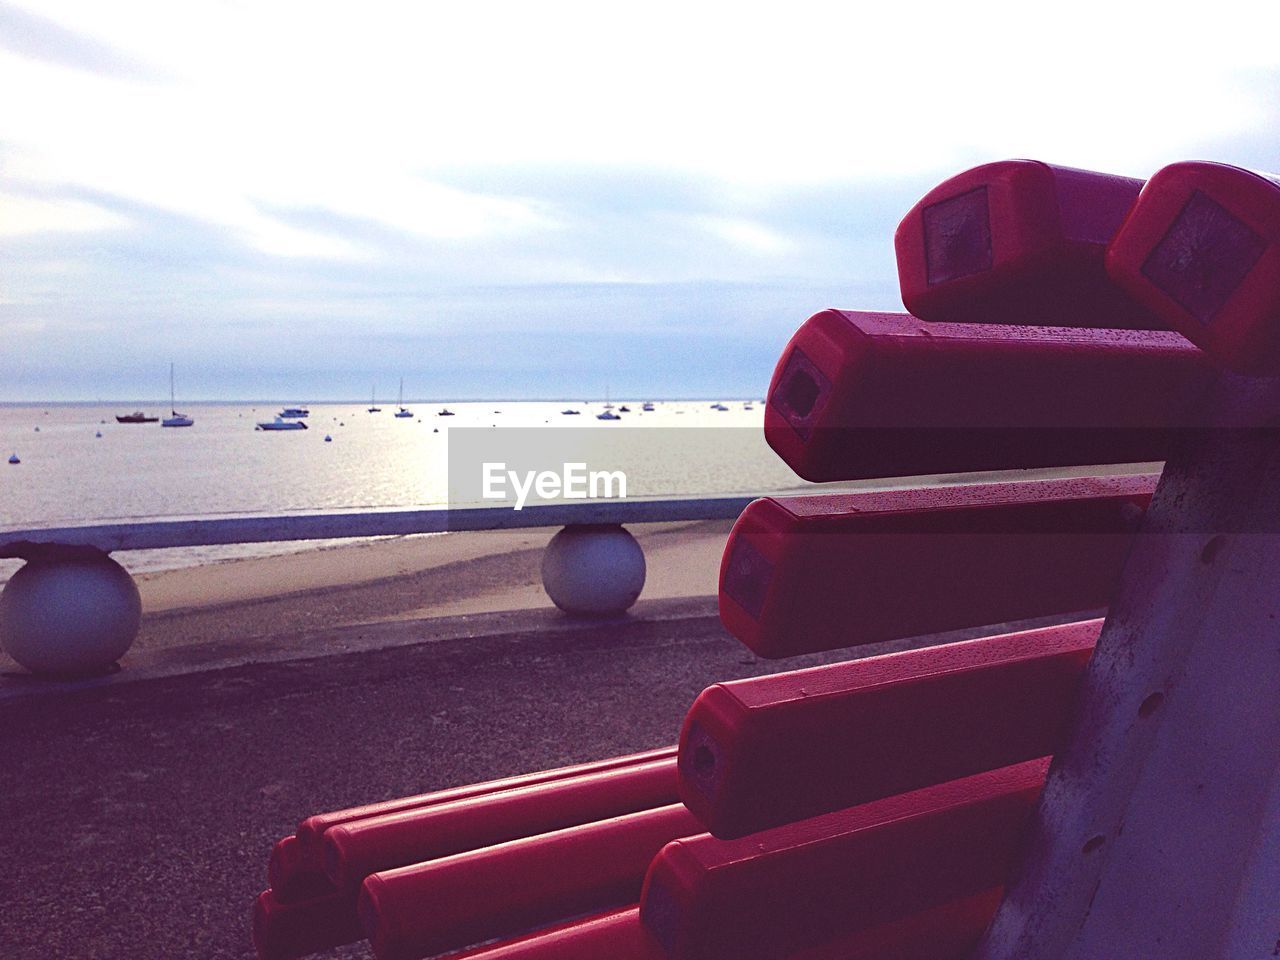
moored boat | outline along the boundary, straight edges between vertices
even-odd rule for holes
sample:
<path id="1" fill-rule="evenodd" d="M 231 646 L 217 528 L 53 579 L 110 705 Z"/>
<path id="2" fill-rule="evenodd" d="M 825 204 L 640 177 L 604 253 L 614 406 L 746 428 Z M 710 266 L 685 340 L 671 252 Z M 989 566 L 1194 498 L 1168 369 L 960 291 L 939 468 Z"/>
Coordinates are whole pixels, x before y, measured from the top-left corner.
<path id="1" fill-rule="evenodd" d="M 161 427 L 189 427 L 194 425 L 194 419 L 176 411 L 176 404 L 174 390 L 174 366 L 171 361 L 171 416 L 161 421 Z"/>
<path id="2" fill-rule="evenodd" d="M 403 378 L 401 378 L 400 383 L 398 400 L 397 404 L 398 410 L 392 415 L 397 418 L 412 418 L 414 413 L 403 406 Z"/>
<path id="3" fill-rule="evenodd" d="M 257 423 L 255 429 L 265 431 L 280 431 L 303 430 L 308 429 L 307 424 L 299 420 L 287 420 L 277 415 L 274 421 Z"/>
<path id="4" fill-rule="evenodd" d="M 155 423 L 159 421 L 159 417 L 150 417 L 141 411 L 136 411 L 127 415 L 117 415 L 115 418 L 118 423 Z"/>

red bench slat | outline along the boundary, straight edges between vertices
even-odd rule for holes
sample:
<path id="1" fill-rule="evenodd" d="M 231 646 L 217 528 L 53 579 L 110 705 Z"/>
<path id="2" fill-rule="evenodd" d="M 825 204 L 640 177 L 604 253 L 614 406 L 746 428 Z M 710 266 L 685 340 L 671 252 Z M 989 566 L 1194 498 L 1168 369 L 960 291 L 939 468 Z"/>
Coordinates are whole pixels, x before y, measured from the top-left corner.
<path id="1" fill-rule="evenodd" d="M 1229 369 L 1272 375 L 1280 371 L 1280 177 L 1210 162 L 1184 162 L 1166 166 L 1153 176 L 1108 250 L 1105 266 L 1117 284 Z"/>
<path id="2" fill-rule="evenodd" d="M 710 686 L 700 694 L 686 717 L 681 737 L 680 790 L 685 803 L 715 837 L 730 838 L 1051 754 L 1057 745 L 1103 621 L 1092 620 Z"/>
<path id="3" fill-rule="evenodd" d="M 261 893 L 253 905 L 251 925 L 253 941 L 259 960 L 291 960 L 362 939 L 363 935 L 349 894 L 335 893 L 309 900 L 285 904 L 276 899 L 272 890 Z"/>
<path id="4" fill-rule="evenodd" d="M 317 869 L 322 869 L 322 836 L 330 827 L 359 820 L 421 808 L 515 788 L 632 766 L 653 761 L 673 758 L 677 752 L 675 746 L 666 746 L 654 750 L 519 775 L 497 780 L 448 788 L 423 794 L 358 806 L 308 817 L 299 824 L 296 834 L 302 845 L 303 856 L 312 860 Z"/>
<path id="5" fill-rule="evenodd" d="M 903 218 L 894 236 L 903 303 L 912 314 L 928 321 L 1167 329 L 1169 324 L 1128 297 L 1109 278 L 1103 265 L 1106 248 L 1137 198 L 1143 181 L 1027 160 L 1010 160 L 986 164 L 960 173 L 930 190 Z"/>
<path id="6" fill-rule="evenodd" d="M 324 872 L 322 839 L 325 831 L 332 826 L 392 813 L 417 809 L 519 787 L 549 782 L 573 776 L 622 768 L 656 760 L 674 758 L 677 748 L 670 746 L 634 754 L 530 773 L 497 780 L 448 788 L 429 793 L 379 802 L 311 816 L 300 822 L 295 839 L 286 838 L 275 845 L 268 860 L 268 881 L 277 899 L 283 902 L 309 898 L 334 887 Z"/>
<path id="7" fill-rule="evenodd" d="M 639 922 L 638 907 L 631 907 L 572 922 L 450 956 L 447 960 L 661 960 L 661 951 Z"/>
<path id="8" fill-rule="evenodd" d="M 662 759 L 600 772 L 596 772 L 351 822 L 331 827 L 324 835 L 326 873 L 338 889 L 354 889 L 370 874 L 538 834 L 670 804 L 678 800 L 675 759 Z"/>
<path id="9" fill-rule="evenodd" d="M 300 902 L 336 892 L 334 887 L 317 863 L 305 856 L 301 842 L 295 835 L 281 839 L 274 845 L 269 856 L 267 868 L 268 885 L 276 899 L 282 903 Z"/>
<path id="10" fill-rule="evenodd" d="M 1188 409 L 1208 384 L 1213 370 L 1202 354 L 1176 332 L 925 323 L 909 315 L 826 310 L 808 319 L 794 335 L 775 370 L 764 415 L 767 443 L 801 476 L 814 482 L 1024 468 L 1157 461 L 1165 459 L 1176 428 L 1190 426 Z"/>
<path id="11" fill-rule="evenodd" d="M 968 960 L 1000 902 L 1003 890 L 998 887 L 893 922 L 862 931 L 819 946 L 788 955 L 787 960 Z"/>
<path id="12" fill-rule="evenodd" d="M 727 540 L 720 571 L 719 610 L 725 628 L 759 656 L 776 658 L 1037 617 L 1099 609 L 1109 604 L 1135 531 L 1159 477 L 1152 475 L 1097 477 L 758 500 L 741 513 Z"/>
<path id="13" fill-rule="evenodd" d="M 637 902 L 647 867 L 666 842 L 703 831 L 698 821 L 681 803 L 548 833 L 369 876 L 363 883 L 359 904 L 360 922 L 379 960 L 414 960 L 594 911 Z"/>
<path id="14" fill-rule="evenodd" d="M 1004 883 L 1023 830 L 1041 789 L 1048 764 L 1047 758 L 904 794 L 734 840 L 700 837 L 669 843 L 650 866 L 641 902 L 641 920 L 672 960 L 752 960 L 778 957 L 877 927 Z"/>

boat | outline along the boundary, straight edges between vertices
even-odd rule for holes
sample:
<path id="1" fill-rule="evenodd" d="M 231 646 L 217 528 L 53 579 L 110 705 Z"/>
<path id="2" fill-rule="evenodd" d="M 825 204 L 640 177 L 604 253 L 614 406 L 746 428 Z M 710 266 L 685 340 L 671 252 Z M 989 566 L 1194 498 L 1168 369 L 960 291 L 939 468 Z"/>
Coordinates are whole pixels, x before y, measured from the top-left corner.
<path id="1" fill-rule="evenodd" d="M 261 422 L 256 424 L 256 429 L 264 431 L 280 431 L 303 430 L 308 429 L 307 424 L 299 420 L 286 420 L 278 415 L 272 422 Z"/>
<path id="2" fill-rule="evenodd" d="M 287 419 L 302 419 L 309 417 L 309 410 L 305 408 L 293 407 L 286 407 L 276 416 Z"/>
<path id="3" fill-rule="evenodd" d="M 118 423 L 154 423 L 159 421 L 159 417 L 149 417 L 141 411 L 136 411 L 127 415 L 117 415 L 115 418 Z"/>
<path id="4" fill-rule="evenodd" d="M 442 409 L 436 414 L 439 416 L 453 416 L 456 414 L 452 411 L 449 411 L 447 407 Z"/>
<path id="5" fill-rule="evenodd" d="M 721 411 L 727 411 L 729 408 L 725 405 L 721 403 L 715 403 L 710 406 L 710 409 Z"/>
<path id="6" fill-rule="evenodd" d="M 381 408 L 376 405 L 376 383 L 371 389 L 371 403 L 369 408 L 367 408 L 367 412 L 373 413 L 376 412 L 381 412 Z"/>
<path id="7" fill-rule="evenodd" d="M 653 412 L 655 408 L 653 402 L 645 402 L 642 406 L 642 412 Z"/>
<path id="8" fill-rule="evenodd" d="M 617 421 L 622 418 L 618 415 L 610 410 L 606 410 L 596 416 L 597 420 Z"/>
<path id="9" fill-rule="evenodd" d="M 414 416 L 413 412 L 407 409 L 403 405 L 403 378 L 401 378 L 400 383 L 399 395 L 397 404 L 398 410 L 393 416 L 397 418 L 411 418 Z"/>
<path id="10" fill-rule="evenodd" d="M 566 409 L 561 411 L 561 415 L 580 415 L 582 411 L 574 409 Z"/>
<path id="11" fill-rule="evenodd" d="M 194 420 L 187 416 L 176 411 L 176 402 L 174 398 L 174 365 L 171 361 L 170 379 L 171 381 L 171 416 L 162 420 L 161 427 L 188 427 L 193 426 Z"/>
<path id="12" fill-rule="evenodd" d="M 626 413 L 631 412 L 629 407 L 623 405 L 618 408 L 619 413 Z"/>
<path id="13" fill-rule="evenodd" d="M 16 465 L 22 463 L 15 452 L 8 459 L 8 463 L 12 465 Z"/>
<path id="14" fill-rule="evenodd" d="M 324 438 L 323 438 L 326 443 L 332 442 L 332 438 L 330 434 L 326 434 Z"/>

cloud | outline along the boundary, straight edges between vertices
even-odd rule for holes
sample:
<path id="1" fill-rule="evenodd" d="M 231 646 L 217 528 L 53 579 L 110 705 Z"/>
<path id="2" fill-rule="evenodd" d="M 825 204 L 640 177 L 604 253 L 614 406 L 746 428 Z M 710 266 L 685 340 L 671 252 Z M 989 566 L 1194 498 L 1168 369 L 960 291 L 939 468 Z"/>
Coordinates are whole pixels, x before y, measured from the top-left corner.
<path id="1" fill-rule="evenodd" d="M 45 199 L 0 191 L 0 236 L 54 232 L 88 232 L 125 228 L 128 224 L 127 220 L 107 210 L 93 204 L 67 198 Z"/>
<path id="2" fill-rule="evenodd" d="M 370 373 L 385 383 L 399 369 L 442 395 L 580 390 L 578 382 L 617 376 L 699 392 L 765 379 L 787 334 L 822 306 L 893 308 L 898 303 L 891 235 L 904 211 L 939 179 L 972 164 L 1016 155 L 1140 176 L 1187 155 L 1275 168 L 1278 11 L 1224 1 L 1209 20 L 1081 0 L 1070 17 L 1052 19 L 1013 3 L 838 10 L 801 0 L 782 15 L 714 2 L 693 7 L 657 0 L 638 18 L 593 3 L 406 5 L 374 0 L 339 16 L 307 4 L 54 0 L 40 14 L 0 5 L 0 89 L 24 94 L 6 99 L 0 206 L 0 319 L 9 349 L 0 360 L 0 389 L 9 396 L 140 395 L 153 381 L 157 342 L 190 372 L 191 396 L 253 396 L 280 386 L 295 396 L 364 395 Z"/>
<path id="3" fill-rule="evenodd" d="M 163 74 L 147 64 L 122 53 L 111 45 L 59 25 L 53 21 L 5 3 L 0 3 L 0 48 L 30 59 L 116 79 L 135 81 L 154 82 L 163 79 Z"/>

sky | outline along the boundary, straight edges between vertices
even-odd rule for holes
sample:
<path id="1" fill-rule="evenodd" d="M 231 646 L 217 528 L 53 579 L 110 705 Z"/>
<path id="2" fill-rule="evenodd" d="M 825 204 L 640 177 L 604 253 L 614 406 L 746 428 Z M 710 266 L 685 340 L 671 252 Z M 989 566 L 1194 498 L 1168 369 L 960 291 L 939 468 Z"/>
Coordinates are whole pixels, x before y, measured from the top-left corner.
<path id="1" fill-rule="evenodd" d="M 323 399 L 393 397 L 400 377 L 410 399 L 760 396 L 786 339 L 807 316 L 825 307 L 899 309 L 891 234 L 903 213 L 936 182 L 975 164 L 1017 156 L 1141 177 L 1176 159 L 1210 159 L 1280 170 L 1280 3 L 843 3 L 450 3 L 92 0 L 0 0 L 0 401 L 164 398 L 170 361 L 176 363 L 180 399 Z"/>

